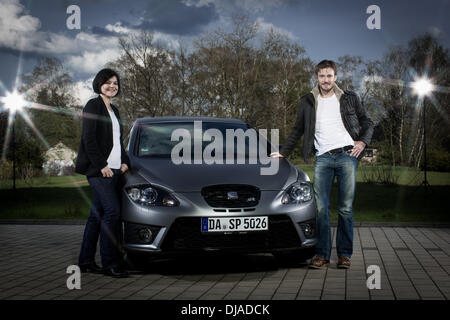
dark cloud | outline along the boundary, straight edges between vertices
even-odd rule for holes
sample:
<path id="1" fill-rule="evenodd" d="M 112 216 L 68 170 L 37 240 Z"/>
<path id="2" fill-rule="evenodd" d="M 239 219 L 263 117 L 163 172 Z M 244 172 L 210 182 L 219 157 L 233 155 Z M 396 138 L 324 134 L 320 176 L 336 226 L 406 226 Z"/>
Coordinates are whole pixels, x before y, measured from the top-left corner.
<path id="1" fill-rule="evenodd" d="M 178 1 L 153 1 L 144 13 L 142 22 L 137 26 L 138 28 L 154 30 L 170 34 L 185 35 L 191 35 L 201 32 L 203 27 L 218 19 L 219 15 L 216 10 L 215 6 L 212 4 L 200 7 L 188 6 Z"/>

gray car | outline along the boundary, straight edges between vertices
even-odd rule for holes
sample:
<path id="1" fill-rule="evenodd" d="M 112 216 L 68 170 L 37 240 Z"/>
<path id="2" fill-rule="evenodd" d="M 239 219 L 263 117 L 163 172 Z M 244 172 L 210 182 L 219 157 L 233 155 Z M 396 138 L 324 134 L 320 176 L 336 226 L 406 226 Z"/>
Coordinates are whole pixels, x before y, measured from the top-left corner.
<path id="1" fill-rule="evenodd" d="M 268 166 L 261 163 L 250 163 L 249 148 L 250 139 L 245 139 L 245 163 L 238 163 L 239 149 L 223 149 L 223 154 L 233 151 L 233 163 L 198 163 L 188 149 L 179 150 L 180 139 L 173 139 L 174 130 L 180 129 L 189 137 L 211 131 L 225 136 L 231 130 L 245 132 L 252 130 L 251 126 L 240 120 L 203 117 L 161 117 L 138 119 L 131 130 L 128 151 L 132 168 L 125 176 L 122 199 L 122 245 L 130 262 L 146 256 L 175 256 L 197 253 L 273 253 L 277 258 L 293 261 L 304 261 L 314 255 L 314 246 L 317 242 L 316 233 L 316 207 L 309 177 L 284 158 L 277 158 L 278 168 L 277 173 L 268 175 L 261 174 L 261 169 Z M 193 141 L 189 148 L 205 151 L 210 141 L 201 141 L 200 147 Z M 178 164 L 174 159 L 174 149 L 177 157 L 183 157 L 187 162 Z M 263 137 L 258 137 L 258 141 L 270 145 Z M 197 130 L 201 122 L 201 133 Z M 219 153 L 216 148 L 211 154 Z"/>

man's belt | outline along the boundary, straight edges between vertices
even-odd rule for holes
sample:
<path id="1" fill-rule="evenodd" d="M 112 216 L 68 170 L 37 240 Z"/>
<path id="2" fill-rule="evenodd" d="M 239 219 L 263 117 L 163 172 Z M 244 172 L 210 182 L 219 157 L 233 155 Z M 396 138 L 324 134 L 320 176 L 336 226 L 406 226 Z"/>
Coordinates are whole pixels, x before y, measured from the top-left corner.
<path id="1" fill-rule="evenodd" d="M 343 152 L 347 152 L 349 150 L 353 149 L 353 146 L 349 145 L 347 146 L 346 146 L 339 148 L 334 149 L 327 151 L 327 153 L 332 154 L 338 154 Z"/>

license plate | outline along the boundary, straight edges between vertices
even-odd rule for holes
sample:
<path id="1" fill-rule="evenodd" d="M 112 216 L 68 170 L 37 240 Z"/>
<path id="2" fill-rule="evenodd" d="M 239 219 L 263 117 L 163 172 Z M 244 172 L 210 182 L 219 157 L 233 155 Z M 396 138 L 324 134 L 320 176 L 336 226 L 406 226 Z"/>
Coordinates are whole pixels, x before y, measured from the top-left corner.
<path id="1" fill-rule="evenodd" d="M 204 217 L 201 218 L 201 232 L 217 232 L 252 231 L 261 231 L 268 230 L 268 216 L 259 216 L 257 217 Z"/>

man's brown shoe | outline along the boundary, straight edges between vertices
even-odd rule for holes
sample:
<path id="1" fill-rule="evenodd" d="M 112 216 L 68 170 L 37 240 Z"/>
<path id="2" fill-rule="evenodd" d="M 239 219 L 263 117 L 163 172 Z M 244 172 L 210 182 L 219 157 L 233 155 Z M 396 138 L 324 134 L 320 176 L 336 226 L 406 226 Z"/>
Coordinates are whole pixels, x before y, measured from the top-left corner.
<path id="1" fill-rule="evenodd" d="M 337 267 L 342 269 L 346 269 L 350 268 L 351 265 L 350 258 L 345 256 L 339 256 L 338 259 Z"/>
<path id="2" fill-rule="evenodd" d="M 329 261 L 322 258 L 316 255 L 311 260 L 309 264 L 309 268 L 316 269 L 321 269 L 329 263 Z"/>

